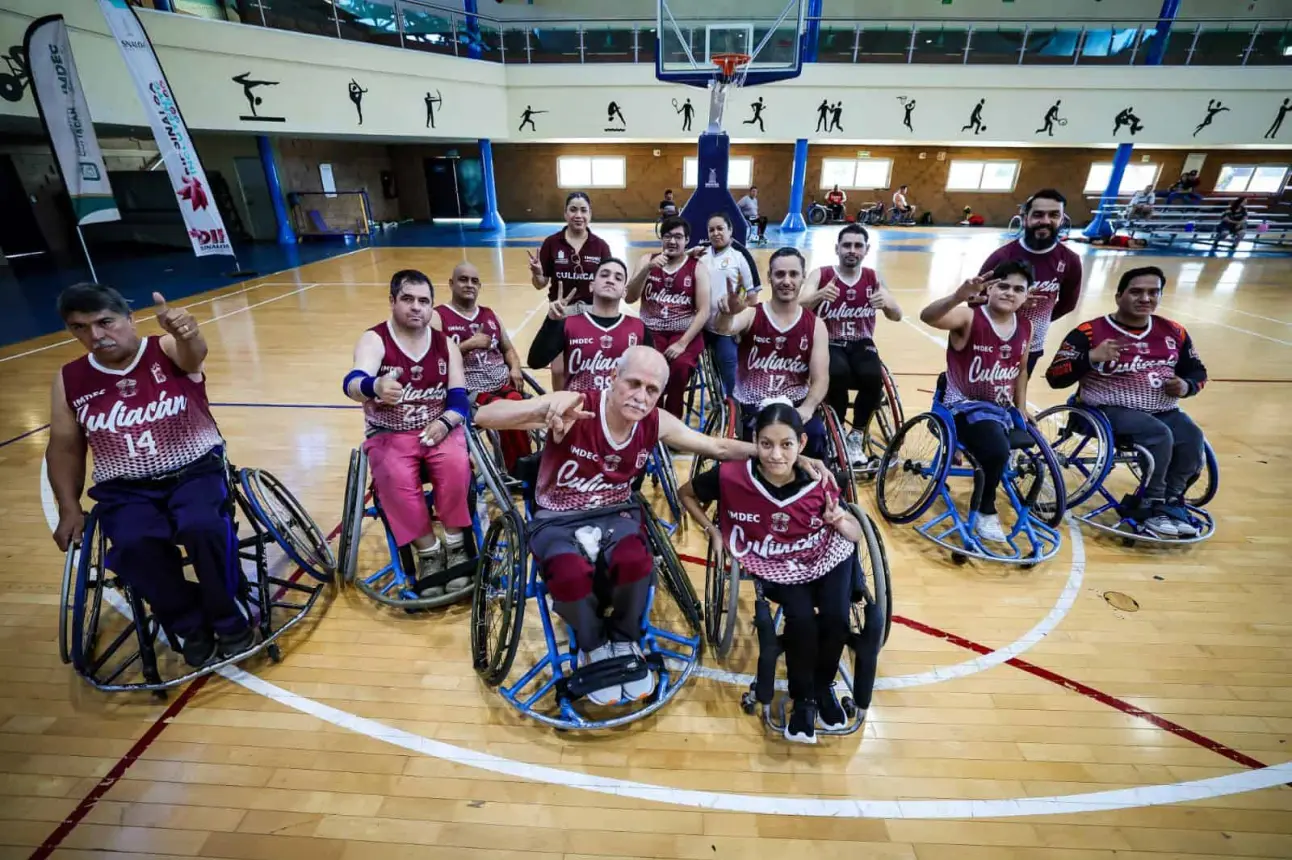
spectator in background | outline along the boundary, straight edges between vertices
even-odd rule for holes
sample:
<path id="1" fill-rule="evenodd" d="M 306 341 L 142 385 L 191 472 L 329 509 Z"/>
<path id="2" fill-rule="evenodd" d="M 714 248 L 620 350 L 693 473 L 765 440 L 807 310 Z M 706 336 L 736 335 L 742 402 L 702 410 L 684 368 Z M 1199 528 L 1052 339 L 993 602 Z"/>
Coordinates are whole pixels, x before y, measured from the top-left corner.
<path id="1" fill-rule="evenodd" d="M 1138 191 L 1133 195 L 1126 212 L 1126 217 L 1130 219 L 1141 218 L 1150 218 L 1153 214 L 1156 200 L 1153 185 L 1149 184 L 1145 189 Z"/>
<path id="2" fill-rule="evenodd" d="M 960 226 L 983 226 L 985 223 L 983 216 L 973 213 L 971 207 L 965 206 L 962 212 L 962 219 L 959 223 Z"/>
<path id="3" fill-rule="evenodd" d="M 916 207 L 909 203 L 907 196 L 909 189 L 909 185 L 901 185 L 897 191 L 893 196 L 893 208 L 896 216 L 896 220 L 903 221 L 913 221 Z"/>
<path id="4" fill-rule="evenodd" d="M 737 205 L 745 219 L 756 228 L 756 240 L 760 242 L 765 242 L 765 233 L 768 221 L 767 217 L 759 215 L 758 190 L 757 186 L 751 186 L 747 194 L 737 201 Z M 747 237 L 751 242 L 755 237 Z"/>
<path id="5" fill-rule="evenodd" d="M 678 213 L 678 208 L 674 199 L 674 193 L 671 189 L 667 189 L 664 193 L 664 198 L 659 205 L 659 216 L 661 220 L 665 218 L 676 216 Z"/>
<path id="6" fill-rule="evenodd" d="M 1198 204 L 1204 199 L 1196 190 L 1200 184 L 1199 171 L 1195 169 L 1183 174 L 1170 188 L 1167 196 L 1166 205 L 1173 205 L 1178 198 L 1184 198 L 1193 204 Z"/>
<path id="7" fill-rule="evenodd" d="M 1245 230 L 1248 212 L 1245 206 L 1245 197 L 1236 197 L 1222 214 L 1216 228 L 1213 246 L 1228 236 L 1232 236 L 1232 240 L 1235 245 L 1242 239 Z"/>
<path id="8" fill-rule="evenodd" d="M 844 193 L 836 183 L 826 195 L 826 205 L 830 213 L 830 218 L 835 221 L 840 221 L 844 220 L 844 214 L 847 197 L 845 191 Z"/>

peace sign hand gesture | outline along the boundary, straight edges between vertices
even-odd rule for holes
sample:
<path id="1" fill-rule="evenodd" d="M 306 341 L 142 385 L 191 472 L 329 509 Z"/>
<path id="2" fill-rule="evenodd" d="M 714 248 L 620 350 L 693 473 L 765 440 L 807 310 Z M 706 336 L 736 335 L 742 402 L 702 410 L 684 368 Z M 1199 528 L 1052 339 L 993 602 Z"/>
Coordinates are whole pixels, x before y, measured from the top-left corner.
<path id="1" fill-rule="evenodd" d="M 544 275 L 541 261 L 533 252 L 527 250 L 529 267 L 532 275 L 536 277 L 543 277 Z"/>
<path id="2" fill-rule="evenodd" d="M 549 304 L 548 317 L 554 320 L 561 320 L 570 314 L 570 310 L 567 306 L 571 299 L 576 295 L 577 287 L 571 287 L 570 291 L 563 295 L 558 293 L 559 298 Z"/>
<path id="3" fill-rule="evenodd" d="M 156 314 L 157 322 L 164 331 L 179 340 L 190 340 L 198 335 L 198 326 L 194 317 L 184 309 L 170 309 L 162 295 L 155 291 L 152 296 L 154 302 L 158 307 Z"/>

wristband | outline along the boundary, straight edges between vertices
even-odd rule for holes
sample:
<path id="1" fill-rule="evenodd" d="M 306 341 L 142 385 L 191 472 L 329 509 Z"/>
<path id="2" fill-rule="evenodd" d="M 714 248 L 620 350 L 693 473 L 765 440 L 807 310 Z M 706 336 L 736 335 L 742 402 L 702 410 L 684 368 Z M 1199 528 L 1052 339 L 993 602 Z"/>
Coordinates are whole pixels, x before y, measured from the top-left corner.
<path id="1" fill-rule="evenodd" d="M 375 399 L 376 395 L 375 390 L 375 384 L 376 378 L 361 370 L 355 369 L 350 372 L 345 378 L 343 382 L 343 392 L 349 395 L 349 388 L 352 382 L 357 379 L 359 380 L 359 391 L 365 397 L 369 399 Z"/>
<path id="2" fill-rule="evenodd" d="M 446 428 L 447 433 L 451 433 L 456 426 L 443 415 L 442 415 L 437 418 L 437 422 L 443 424 Z"/>

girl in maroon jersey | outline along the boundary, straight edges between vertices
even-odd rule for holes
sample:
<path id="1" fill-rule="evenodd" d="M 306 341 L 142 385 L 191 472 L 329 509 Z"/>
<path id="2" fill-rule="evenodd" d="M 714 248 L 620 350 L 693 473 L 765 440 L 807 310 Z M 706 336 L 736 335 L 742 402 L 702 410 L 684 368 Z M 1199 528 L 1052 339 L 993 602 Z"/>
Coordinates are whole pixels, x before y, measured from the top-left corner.
<path id="1" fill-rule="evenodd" d="M 856 543 L 863 537 L 859 522 L 838 503 L 838 490 L 810 477 L 794 465 L 807 440 L 801 415 L 786 399 L 765 401 L 755 421 L 756 460 L 727 462 L 700 474 L 680 490 L 680 499 L 690 514 L 708 533 L 712 542 L 737 558 L 747 572 L 762 581 L 765 596 L 782 605 L 785 621 L 784 646 L 793 713 L 785 728 L 786 740 L 815 744 L 815 724 L 834 729 L 846 727 L 847 717 L 834 694 L 833 683 L 850 628 L 850 609 L 857 564 Z M 858 689 L 858 705 L 864 716 L 874 678 L 881 626 L 868 610 Z M 704 508 L 717 501 L 719 523 L 710 520 Z"/>
<path id="2" fill-rule="evenodd" d="M 956 440 L 976 459 L 985 479 L 974 528 L 980 538 L 998 543 L 1007 540 L 996 512 L 996 493 L 1010 453 L 1009 432 L 1014 426 L 1011 409 L 1026 410 L 1028 374 L 1026 366 L 1032 325 L 1019 313 L 1034 279 L 1029 263 L 1010 260 L 997 265 L 988 281 L 980 277 L 967 280 L 950 296 L 935 301 L 921 311 L 921 321 L 948 332 L 946 387 L 943 402 L 954 415 Z M 965 304 L 986 290 L 987 303 L 970 307 Z"/>

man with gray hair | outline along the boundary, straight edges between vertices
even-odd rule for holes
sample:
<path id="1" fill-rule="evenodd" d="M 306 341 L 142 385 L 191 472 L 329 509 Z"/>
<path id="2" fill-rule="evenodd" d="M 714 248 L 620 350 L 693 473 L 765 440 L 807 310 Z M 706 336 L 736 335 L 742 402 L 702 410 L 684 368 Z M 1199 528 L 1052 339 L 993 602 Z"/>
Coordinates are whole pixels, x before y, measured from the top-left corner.
<path id="1" fill-rule="evenodd" d="M 643 473 L 652 450 L 660 440 L 673 449 L 717 460 L 750 459 L 756 452 L 754 444 L 701 435 L 656 405 L 668 381 L 668 365 L 662 353 L 639 344 L 623 352 L 607 389 L 600 391 L 561 391 L 522 401 L 498 401 L 479 407 L 475 419 L 477 426 L 493 430 L 545 428 L 549 433 L 541 458 L 535 494 L 536 508 L 528 541 L 559 616 L 575 631 L 580 667 L 615 657 L 643 656 L 639 647 L 653 562 L 639 509 L 623 507 L 632 501 L 632 485 Z M 646 698 L 654 689 L 655 677 L 649 670 L 643 679 L 617 683 L 589 694 L 592 703 L 606 705 Z M 592 585 L 597 559 L 603 555 L 612 585 L 610 620 L 604 620 Z M 815 476 L 829 474 L 817 461 L 800 463 Z"/>

